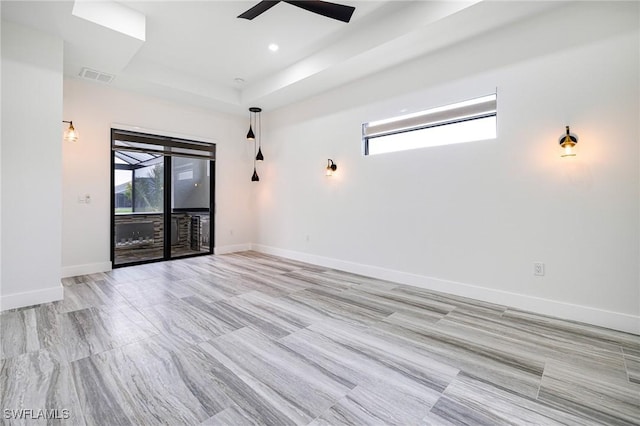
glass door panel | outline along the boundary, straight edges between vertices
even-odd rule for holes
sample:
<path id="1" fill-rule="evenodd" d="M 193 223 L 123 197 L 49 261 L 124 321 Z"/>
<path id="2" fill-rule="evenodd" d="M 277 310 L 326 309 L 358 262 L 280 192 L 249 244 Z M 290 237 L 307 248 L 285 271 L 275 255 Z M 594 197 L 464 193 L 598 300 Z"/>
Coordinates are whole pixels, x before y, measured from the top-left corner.
<path id="1" fill-rule="evenodd" d="M 171 161 L 172 165 L 171 176 L 171 257 L 173 258 L 203 253 L 210 253 L 211 185 L 211 164 L 210 160 L 172 156 Z"/>
<path id="2" fill-rule="evenodd" d="M 164 254 L 164 158 L 160 156 L 150 155 L 120 151 L 114 151 L 114 224 L 113 228 L 114 236 L 114 266 L 131 263 L 162 259 Z"/>

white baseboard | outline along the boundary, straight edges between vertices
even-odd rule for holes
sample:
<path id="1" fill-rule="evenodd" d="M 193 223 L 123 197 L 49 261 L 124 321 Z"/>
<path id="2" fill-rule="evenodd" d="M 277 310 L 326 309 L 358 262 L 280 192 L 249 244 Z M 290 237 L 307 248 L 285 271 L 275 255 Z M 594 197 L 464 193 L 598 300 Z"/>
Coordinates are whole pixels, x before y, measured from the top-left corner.
<path id="1" fill-rule="evenodd" d="M 112 268 L 111 262 L 101 262 L 97 263 L 67 266 L 63 267 L 61 272 L 62 278 L 71 277 L 90 274 L 110 271 Z"/>
<path id="2" fill-rule="evenodd" d="M 33 291 L 10 294 L 0 296 L 0 311 L 18 308 L 56 301 L 64 299 L 64 289 L 61 284 L 58 286 Z"/>
<path id="3" fill-rule="evenodd" d="M 251 250 L 252 244 L 250 243 L 243 243 L 245 244 L 241 244 L 222 246 L 214 247 L 214 254 L 224 254 L 238 252 Z"/>
<path id="4" fill-rule="evenodd" d="M 537 297 L 478 286 L 470 284 L 451 281 L 363 264 L 257 244 L 251 244 L 253 250 L 330 268 L 417 287 L 507 306 L 536 313 L 589 324 L 640 335 L 640 316 L 637 316 Z"/>
<path id="5" fill-rule="evenodd" d="M 62 267 L 61 276 L 63 278 L 72 277 L 97 273 L 111 271 L 112 267 L 111 262 L 100 262 L 96 263 L 66 266 Z M 214 249 L 214 254 L 223 254 L 244 251 L 251 250 L 251 243 L 245 243 L 243 244 L 231 245 L 216 247 Z"/>

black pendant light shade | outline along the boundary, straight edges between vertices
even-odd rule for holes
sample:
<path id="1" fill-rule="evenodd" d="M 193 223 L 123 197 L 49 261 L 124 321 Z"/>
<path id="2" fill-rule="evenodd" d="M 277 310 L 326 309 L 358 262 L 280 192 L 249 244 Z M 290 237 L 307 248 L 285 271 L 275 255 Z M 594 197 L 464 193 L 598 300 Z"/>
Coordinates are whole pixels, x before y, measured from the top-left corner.
<path id="1" fill-rule="evenodd" d="M 258 182 L 260 180 L 256 170 L 254 166 L 254 171 L 252 176 L 251 179 L 252 182 Z"/>
<path id="2" fill-rule="evenodd" d="M 252 141 L 255 140 L 255 135 L 252 129 L 252 127 L 250 123 L 250 127 L 246 137 L 248 141 Z"/>
<path id="3" fill-rule="evenodd" d="M 260 149 L 259 147 L 258 152 L 256 156 L 256 160 L 259 161 L 263 161 L 264 159 L 264 157 L 261 151 L 261 147 Z"/>

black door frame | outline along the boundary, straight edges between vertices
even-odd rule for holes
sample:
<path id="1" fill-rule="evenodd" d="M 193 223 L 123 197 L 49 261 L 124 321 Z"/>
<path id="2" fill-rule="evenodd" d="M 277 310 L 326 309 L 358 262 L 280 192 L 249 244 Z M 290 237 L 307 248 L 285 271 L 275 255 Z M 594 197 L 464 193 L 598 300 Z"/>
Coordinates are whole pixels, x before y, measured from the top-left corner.
<path id="1" fill-rule="evenodd" d="M 215 187 L 216 163 L 215 158 L 216 148 L 214 144 L 150 134 L 126 131 L 128 139 L 142 143 L 148 143 L 145 137 L 163 141 L 164 180 L 163 178 L 164 188 L 163 194 L 164 198 L 163 209 L 164 232 L 163 257 L 161 258 L 137 261 L 116 265 L 115 260 L 115 174 L 116 167 L 115 158 L 115 151 L 127 151 L 127 148 L 116 147 L 114 143 L 114 136 L 120 130 L 111 128 L 111 144 L 110 155 L 111 169 L 110 184 L 111 188 L 110 233 L 110 261 L 113 269 L 122 267 L 131 266 L 210 255 L 214 253 L 215 233 Z M 200 159 L 208 159 L 195 155 L 182 155 L 178 150 L 183 149 L 193 150 L 203 146 L 208 145 L 206 150 L 213 158 L 208 158 L 210 170 L 209 218 L 209 251 L 175 257 L 171 257 L 171 232 L 172 210 L 171 201 L 172 191 L 171 187 L 172 171 L 172 157 L 188 157 Z M 131 151 L 146 152 L 140 149 L 131 149 Z M 172 153 L 171 148 L 177 148 L 178 152 Z"/>

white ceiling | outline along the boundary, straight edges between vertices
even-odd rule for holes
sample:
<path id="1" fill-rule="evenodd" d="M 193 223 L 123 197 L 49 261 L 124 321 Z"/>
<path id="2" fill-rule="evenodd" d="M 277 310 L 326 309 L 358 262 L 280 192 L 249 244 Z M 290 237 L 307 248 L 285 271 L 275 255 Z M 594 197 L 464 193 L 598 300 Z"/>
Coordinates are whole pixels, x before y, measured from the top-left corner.
<path id="1" fill-rule="evenodd" d="M 115 75 L 112 86 L 226 112 L 244 114 L 249 105 L 271 110 L 314 95 L 375 72 L 557 6 L 558 2 L 450 1 L 334 1 L 357 7 L 349 24 L 321 16 L 282 2 L 251 21 L 235 18 L 259 1 L 123 1 L 117 2 L 146 16 L 146 39 L 142 41 L 72 15 L 74 1 L 10 1 L 2 0 L 2 19 L 17 22 L 61 37 L 64 41 L 64 74 L 77 79 L 83 66 Z M 275 53 L 268 49 L 269 43 L 277 43 L 281 48 Z"/>

